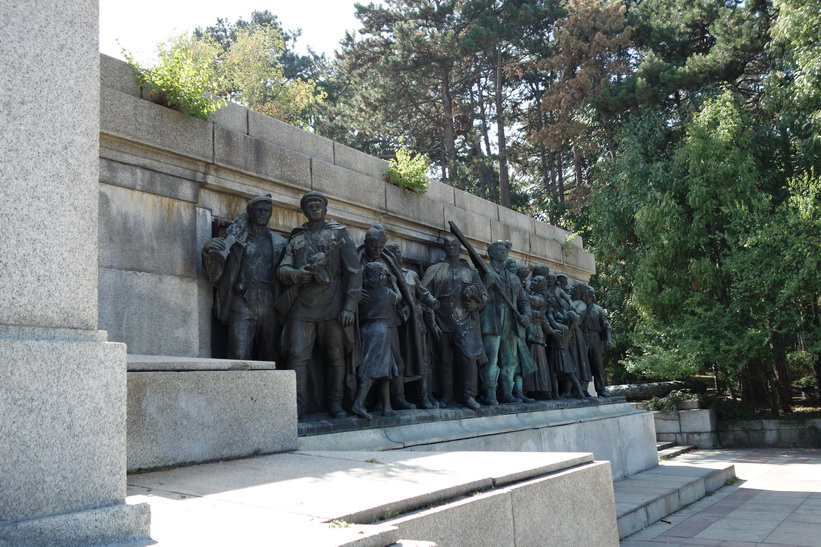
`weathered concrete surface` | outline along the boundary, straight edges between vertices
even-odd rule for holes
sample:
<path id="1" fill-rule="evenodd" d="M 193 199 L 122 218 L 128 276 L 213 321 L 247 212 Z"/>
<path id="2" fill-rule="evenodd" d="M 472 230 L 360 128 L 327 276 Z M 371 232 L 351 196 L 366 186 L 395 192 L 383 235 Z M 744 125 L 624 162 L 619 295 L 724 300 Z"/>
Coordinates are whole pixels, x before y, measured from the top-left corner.
<path id="1" fill-rule="evenodd" d="M 188 359 L 176 363 L 168 359 L 153 359 L 142 357 L 129 367 L 143 371 L 128 372 L 128 470 L 132 471 L 295 450 L 297 445 L 295 380 L 294 372 L 273 370 L 274 363 L 266 363 L 267 369 L 261 369 L 262 361 L 251 367 L 246 363 L 205 359 Z M 154 362 L 156 371 L 145 371 Z"/>

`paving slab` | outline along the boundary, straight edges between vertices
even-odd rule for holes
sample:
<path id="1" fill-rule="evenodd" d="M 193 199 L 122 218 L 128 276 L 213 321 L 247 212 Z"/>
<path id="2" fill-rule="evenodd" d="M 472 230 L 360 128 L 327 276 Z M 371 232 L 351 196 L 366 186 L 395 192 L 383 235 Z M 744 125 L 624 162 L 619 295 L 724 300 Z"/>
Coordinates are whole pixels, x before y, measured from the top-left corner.
<path id="1" fill-rule="evenodd" d="M 660 467 L 701 467 L 714 470 L 722 465 L 733 465 L 739 481 L 724 487 L 654 524 L 624 539 L 621 545 L 625 547 L 648 547 L 664 545 L 745 546 L 818 546 L 821 542 L 821 451 L 805 449 L 739 449 L 735 450 L 708 450 L 692 452 L 663 463 Z M 616 491 L 617 507 L 623 509 L 617 485 Z"/>

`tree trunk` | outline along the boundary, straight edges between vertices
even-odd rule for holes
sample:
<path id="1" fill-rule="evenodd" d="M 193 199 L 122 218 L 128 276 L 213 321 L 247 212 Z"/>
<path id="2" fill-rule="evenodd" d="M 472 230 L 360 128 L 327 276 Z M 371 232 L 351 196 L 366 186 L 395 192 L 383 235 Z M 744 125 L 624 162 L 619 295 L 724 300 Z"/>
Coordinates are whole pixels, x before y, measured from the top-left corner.
<path id="1" fill-rule="evenodd" d="M 572 146 L 574 167 L 575 175 L 575 181 L 577 189 L 582 187 L 583 181 L 582 156 L 581 149 L 574 143 Z"/>
<path id="2" fill-rule="evenodd" d="M 771 345 L 774 357 L 774 370 L 776 381 L 776 392 L 780 408 L 785 413 L 789 413 L 792 411 L 791 406 L 792 402 L 791 383 L 789 371 L 786 356 L 785 345 L 785 341 L 780 334 L 774 333 Z"/>
<path id="3" fill-rule="evenodd" d="M 455 181 L 457 175 L 455 145 L 455 135 L 453 115 L 453 102 L 451 94 L 449 73 L 447 67 L 443 67 L 441 75 L 442 87 L 443 115 L 444 139 L 444 150 L 446 169 L 443 179 L 450 182 Z"/>
<path id="4" fill-rule="evenodd" d="M 563 168 L 562 161 L 561 152 L 555 154 L 557 166 L 558 184 L 558 191 L 559 203 L 564 203 L 565 197 L 565 188 L 563 174 Z"/>
<path id="5" fill-rule="evenodd" d="M 505 207 L 511 208 L 512 202 L 506 154 L 506 144 L 504 120 L 503 87 L 503 75 L 502 48 L 497 46 L 497 51 L 495 73 L 495 98 L 497 129 L 497 134 L 499 161 L 499 180 L 500 204 Z"/>

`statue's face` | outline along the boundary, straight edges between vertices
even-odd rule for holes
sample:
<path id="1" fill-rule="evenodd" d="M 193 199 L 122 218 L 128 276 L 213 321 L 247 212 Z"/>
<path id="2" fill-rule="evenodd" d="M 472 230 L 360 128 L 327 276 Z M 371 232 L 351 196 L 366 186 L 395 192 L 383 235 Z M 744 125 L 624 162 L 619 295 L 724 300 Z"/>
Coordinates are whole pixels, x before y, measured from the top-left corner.
<path id="1" fill-rule="evenodd" d="M 385 242 L 369 238 L 366 238 L 364 243 L 365 255 L 369 260 L 375 260 L 379 258 L 385 246 Z"/>
<path id="2" fill-rule="evenodd" d="M 461 243 L 456 239 L 450 238 L 445 241 L 444 249 L 446 256 L 449 258 L 455 258 L 459 256 L 461 248 Z"/>
<path id="3" fill-rule="evenodd" d="M 265 226 L 267 225 L 272 215 L 272 203 L 262 202 L 258 202 L 251 206 L 249 213 L 249 217 L 254 224 Z"/>
<path id="4" fill-rule="evenodd" d="M 327 208 L 326 208 L 321 201 L 311 201 L 306 204 L 303 211 L 305 215 L 309 221 L 316 222 L 324 220 L 327 212 Z"/>
<path id="5" fill-rule="evenodd" d="M 400 247 L 393 245 L 389 246 L 391 247 L 386 247 L 388 251 L 390 251 L 400 263 L 404 262 L 404 258 Z"/>
<path id="6" fill-rule="evenodd" d="M 494 261 L 499 262 L 503 262 L 507 260 L 508 256 L 508 251 L 506 247 L 502 245 L 493 245 L 488 251 L 488 256 Z"/>

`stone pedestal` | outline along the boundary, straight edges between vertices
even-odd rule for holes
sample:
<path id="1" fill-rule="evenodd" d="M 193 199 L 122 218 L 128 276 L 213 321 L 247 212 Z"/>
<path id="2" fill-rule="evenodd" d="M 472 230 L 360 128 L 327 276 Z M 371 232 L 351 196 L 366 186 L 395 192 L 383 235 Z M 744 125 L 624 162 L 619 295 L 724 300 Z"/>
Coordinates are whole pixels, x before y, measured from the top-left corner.
<path id="1" fill-rule="evenodd" d="M 275 370 L 274 362 L 130 355 L 128 359 L 128 393 L 127 448 L 129 472 L 265 454 L 293 451 L 297 449 L 297 422 L 295 372 L 287 370 Z"/>
<path id="2" fill-rule="evenodd" d="M 2 183 L 0 218 L 4 218 L 4 233 L 0 247 L 0 292 L 3 296 L 0 319 L 0 544 L 97 544 L 148 536 L 148 506 L 126 506 L 125 397 L 126 380 L 125 345 L 108 343 L 106 333 L 97 331 L 99 89 L 98 0 L 79 0 L 75 2 L 0 2 L 0 89 L 4 90 L 0 112 L 0 179 Z"/>

